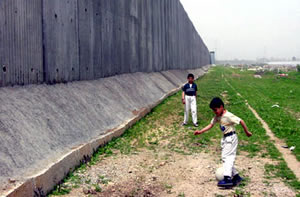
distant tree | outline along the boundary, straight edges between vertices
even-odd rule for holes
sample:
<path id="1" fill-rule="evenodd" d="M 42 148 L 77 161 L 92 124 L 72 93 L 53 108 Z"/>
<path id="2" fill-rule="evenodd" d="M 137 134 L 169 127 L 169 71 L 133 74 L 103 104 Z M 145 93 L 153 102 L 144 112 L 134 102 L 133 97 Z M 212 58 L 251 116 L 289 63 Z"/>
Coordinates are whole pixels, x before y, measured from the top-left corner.
<path id="1" fill-rule="evenodd" d="M 300 64 L 298 64 L 297 67 L 297 71 L 300 72 Z"/>

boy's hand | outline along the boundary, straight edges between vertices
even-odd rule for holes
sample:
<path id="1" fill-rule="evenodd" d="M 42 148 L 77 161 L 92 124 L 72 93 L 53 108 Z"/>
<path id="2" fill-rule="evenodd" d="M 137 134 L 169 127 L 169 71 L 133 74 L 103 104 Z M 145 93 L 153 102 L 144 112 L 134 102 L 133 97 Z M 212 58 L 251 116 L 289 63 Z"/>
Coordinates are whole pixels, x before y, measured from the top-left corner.
<path id="1" fill-rule="evenodd" d="M 194 133 L 194 135 L 198 135 L 202 134 L 202 132 L 198 130 L 197 129 Z"/>
<path id="2" fill-rule="evenodd" d="M 253 136 L 252 135 L 252 133 L 248 131 L 247 130 L 246 135 L 249 137 Z"/>
<path id="3" fill-rule="evenodd" d="M 182 99 L 182 103 L 185 104 L 185 99 Z"/>
<path id="4" fill-rule="evenodd" d="M 249 137 L 253 136 L 252 135 L 252 133 L 248 131 L 248 129 L 244 121 L 242 120 L 241 119 L 240 123 L 242 126 L 246 135 Z"/>

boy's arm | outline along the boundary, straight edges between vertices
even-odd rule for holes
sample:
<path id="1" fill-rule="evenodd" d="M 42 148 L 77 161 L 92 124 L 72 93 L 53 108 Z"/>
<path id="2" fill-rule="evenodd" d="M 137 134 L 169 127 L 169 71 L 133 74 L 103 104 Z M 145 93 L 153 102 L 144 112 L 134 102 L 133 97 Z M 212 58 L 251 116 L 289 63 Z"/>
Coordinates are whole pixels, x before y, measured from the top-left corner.
<path id="1" fill-rule="evenodd" d="M 208 125 L 204 128 L 199 131 L 198 130 L 194 132 L 194 135 L 199 135 L 211 129 L 211 127 L 212 129 L 214 125 L 212 123 Z"/>
<path id="2" fill-rule="evenodd" d="M 185 92 L 183 90 L 182 95 L 182 103 L 185 104 Z"/>
<path id="3" fill-rule="evenodd" d="M 244 121 L 242 120 L 241 119 L 240 123 L 242 126 L 244 130 L 244 131 L 248 137 L 251 137 L 252 135 L 252 133 L 248 131 L 248 129 Z"/>

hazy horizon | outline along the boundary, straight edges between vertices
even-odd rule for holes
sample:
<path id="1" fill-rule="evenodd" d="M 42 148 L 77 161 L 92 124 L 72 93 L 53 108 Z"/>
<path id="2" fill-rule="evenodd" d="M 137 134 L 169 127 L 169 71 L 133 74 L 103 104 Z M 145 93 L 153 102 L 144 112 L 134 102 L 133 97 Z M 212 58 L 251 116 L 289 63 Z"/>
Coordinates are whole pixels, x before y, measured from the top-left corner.
<path id="1" fill-rule="evenodd" d="M 250 1 L 230 0 L 180 0 L 202 38 L 209 49 L 216 51 L 216 55 L 217 59 L 239 59 L 256 60 L 256 58 L 281 58 L 290 59 L 294 56 L 300 59 L 300 0 L 290 0 L 286 1 L 282 0 L 266 0 L 262 1 L 254 0 Z"/>

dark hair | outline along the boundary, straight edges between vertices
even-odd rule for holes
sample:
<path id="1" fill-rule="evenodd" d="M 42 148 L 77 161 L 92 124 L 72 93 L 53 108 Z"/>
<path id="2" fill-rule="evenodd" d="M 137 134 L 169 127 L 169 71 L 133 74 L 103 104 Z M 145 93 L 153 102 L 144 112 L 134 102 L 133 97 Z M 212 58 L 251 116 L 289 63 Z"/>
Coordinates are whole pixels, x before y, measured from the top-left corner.
<path id="1" fill-rule="evenodd" d="M 190 77 L 194 79 L 194 75 L 190 73 L 191 74 L 188 74 L 187 78 L 191 78 Z"/>
<path id="2" fill-rule="evenodd" d="M 215 99 L 214 97 L 210 103 L 210 108 L 212 109 L 216 108 L 220 108 L 222 105 L 224 108 L 224 103 L 223 102 L 219 97 L 215 97 Z"/>

